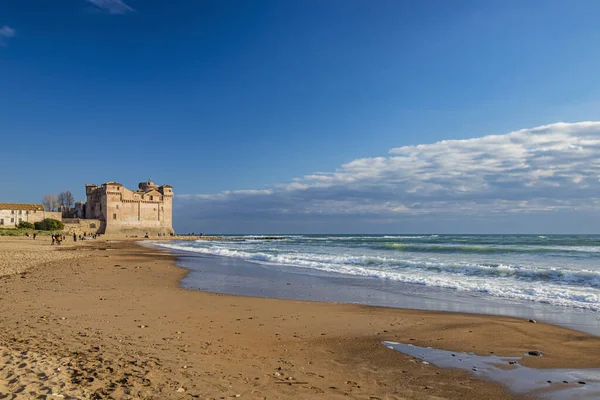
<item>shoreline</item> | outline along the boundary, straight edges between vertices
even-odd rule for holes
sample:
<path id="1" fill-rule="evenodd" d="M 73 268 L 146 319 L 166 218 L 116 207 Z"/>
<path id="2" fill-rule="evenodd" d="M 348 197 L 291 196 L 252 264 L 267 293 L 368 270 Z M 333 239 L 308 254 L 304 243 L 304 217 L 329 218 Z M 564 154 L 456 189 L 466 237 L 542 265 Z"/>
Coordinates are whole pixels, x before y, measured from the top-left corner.
<path id="1" fill-rule="evenodd" d="M 1 277 L 0 356 L 5 366 L 0 369 L 0 392 L 23 391 L 42 393 L 42 387 L 50 386 L 59 394 L 85 398 L 95 395 L 104 398 L 213 398 L 240 396 L 244 398 L 389 398 L 437 396 L 443 398 L 517 398 L 501 386 L 479 380 L 465 372 L 441 369 L 415 362 L 413 358 L 391 350 L 380 343 L 387 340 L 459 351 L 472 351 L 479 354 L 520 355 L 529 350 L 541 350 L 546 356 L 524 358 L 523 365 L 544 368 L 598 368 L 600 361 L 594 356 L 600 348 L 600 338 L 544 323 L 533 324 L 515 318 L 379 307 L 222 295 L 179 288 L 179 282 L 189 271 L 175 265 L 176 257 L 164 251 L 142 246 L 132 241 L 106 241 L 101 240 L 45 250 L 70 254 L 72 258 L 44 262 L 20 274 Z M 0 239 L 0 256 L 11 250 L 11 242 Z M 45 373 L 46 381 L 35 377 Z M 28 368 L 17 368 L 22 361 Z M 12 379 L 3 379 L 10 371 Z"/>
<path id="2" fill-rule="evenodd" d="M 178 258 L 178 265 L 190 271 L 182 280 L 180 286 L 187 289 L 230 295 L 334 303 L 359 304 L 404 309 L 430 311 L 439 311 L 477 315 L 504 316 L 527 320 L 532 319 L 600 337 L 600 319 L 597 312 L 587 309 L 576 308 L 483 295 L 477 293 L 463 292 L 445 288 L 433 287 L 365 276 L 359 276 L 301 268 L 292 266 L 282 266 L 211 254 L 206 254 L 184 249 L 165 247 L 160 242 L 150 241 L 143 244 L 162 250 L 168 250 Z"/>

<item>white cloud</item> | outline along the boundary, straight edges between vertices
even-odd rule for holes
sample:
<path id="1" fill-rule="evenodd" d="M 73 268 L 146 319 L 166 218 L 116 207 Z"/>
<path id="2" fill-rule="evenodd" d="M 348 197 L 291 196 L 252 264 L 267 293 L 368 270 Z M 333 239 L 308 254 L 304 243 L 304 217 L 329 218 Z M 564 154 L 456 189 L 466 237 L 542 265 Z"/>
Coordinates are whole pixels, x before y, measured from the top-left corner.
<path id="1" fill-rule="evenodd" d="M 391 149 L 388 156 L 357 159 L 343 165 L 334 172 L 310 174 L 267 190 L 228 191 L 213 195 L 180 196 L 177 200 L 182 206 L 194 203 L 200 211 L 192 216 L 198 220 L 218 216 L 231 219 L 260 218 L 276 219 L 280 216 L 302 219 L 311 217 L 336 216 L 342 218 L 396 218 L 421 217 L 425 215 L 473 217 L 538 213 L 596 211 L 600 200 L 600 122 L 582 122 L 578 123 L 560 123 L 517 131 L 502 135 L 491 135 L 465 140 L 445 140 L 437 143 L 406 146 Z"/>
<path id="2" fill-rule="evenodd" d="M 121 0 L 85 0 L 98 8 L 107 12 L 111 14 L 122 14 L 134 11 L 134 9 Z"/>
<path id="3" fill-rule="evenodd" d="M 16 31 L 8 26 L 2 26 L 4 27 L 0 28 L 0 35 L 1 37 L 10 38 L 15 36 L 16 35 Z"/>
<path id="4" fill-rule="evenodd" d="M 5 25 L 0 28 L 0 46 L 2 46 L 6 45 L 8 39 L 12 38 L 12 37 L 16 36 L 16 31 L 12 28 L 8 26 Z"/>

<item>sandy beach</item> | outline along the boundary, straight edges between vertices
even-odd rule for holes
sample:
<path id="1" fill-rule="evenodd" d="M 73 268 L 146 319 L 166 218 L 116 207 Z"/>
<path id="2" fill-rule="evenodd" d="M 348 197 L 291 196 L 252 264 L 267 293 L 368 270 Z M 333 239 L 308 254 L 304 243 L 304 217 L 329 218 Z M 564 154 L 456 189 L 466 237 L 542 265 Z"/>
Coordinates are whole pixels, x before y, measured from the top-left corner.
<path id="1" fill-rule="evenodd" d="M 144 247 L 130 241 L 90 241 L 51 246 L 49 238 L 39 237 L 36 241 L 26 238 L 0 237 L 0 324 L 0 398 L 71 399 L 205 399 L 240 398 L 263 399 L 317 398 L 394 399 L 504 399 L 517 398 L 502 386 L 478 380 L 466 372 L 437 368 L 381 345 L 386 340 L 451 350 L 519 357 L 531 349 L 543 352 L 545 357 L 525 357 L 521 364 L 542 368 L 600 368 L 600 338 L 560 327 L 510 318 L 336 304 L 255 298 L 214 294 L 182 289 L 178 284 L 187 271 L 176 266 L 176 259 L 171 253 Z"/>

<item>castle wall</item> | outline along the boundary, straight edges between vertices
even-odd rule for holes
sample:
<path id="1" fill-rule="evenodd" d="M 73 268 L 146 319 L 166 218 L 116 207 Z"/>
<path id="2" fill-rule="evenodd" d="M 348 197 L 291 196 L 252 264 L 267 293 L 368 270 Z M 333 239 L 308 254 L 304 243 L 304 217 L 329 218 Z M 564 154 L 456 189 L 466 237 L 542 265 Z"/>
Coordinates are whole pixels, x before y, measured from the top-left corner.
<path id="1" fill-rule="evenodd" d="M 99 233 L 126 235 L 153 235 L 160 234 L 167 235 L 173 233 L 172 224 L 172 189 L 168 187 L 158 187 L 150 182 L 139 185 L 145 190 L 132 191 L 115 182 L 109 182 L 99 187 L 92 185 L 86 186 L 87 201 L 86 206 L 86 218 L 94 218 L 104 221 L 104 227 Z"/>
<path id="2" fill-rule="evenodd" d="M 100 231 L 104 229 L 104 224 L 101 220 L 87 219 L 68 219 L 64 220 L 64 232 L 69 236 L 73 234 L 79 235 L 88 234 L 95 234 L 100 233 Z"/>

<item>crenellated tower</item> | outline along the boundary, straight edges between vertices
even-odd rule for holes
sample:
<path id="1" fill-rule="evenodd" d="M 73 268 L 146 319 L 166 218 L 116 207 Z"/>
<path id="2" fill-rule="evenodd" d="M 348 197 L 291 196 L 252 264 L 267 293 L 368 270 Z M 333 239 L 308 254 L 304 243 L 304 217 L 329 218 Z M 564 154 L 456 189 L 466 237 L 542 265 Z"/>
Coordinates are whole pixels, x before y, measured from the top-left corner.
<path id="1" fill-rule="evenodd" d="M 102 220 L 104 226 L 100 233 L 112 234 L 143 235 L 147 233 L 151 235 L 167 235 L 173 233 L 172 222 L 172 210 L 173 188 L 169 185 L 156 185 L 150 178 L 148 181 L 139 183 L 137 192 L 125 188 L 122 184 L 113 181 L 105 183 L 100 186 L 90 184 L 86 185 L 86 193 L 87 201 L 85 207 L 86 218 Z"/>

